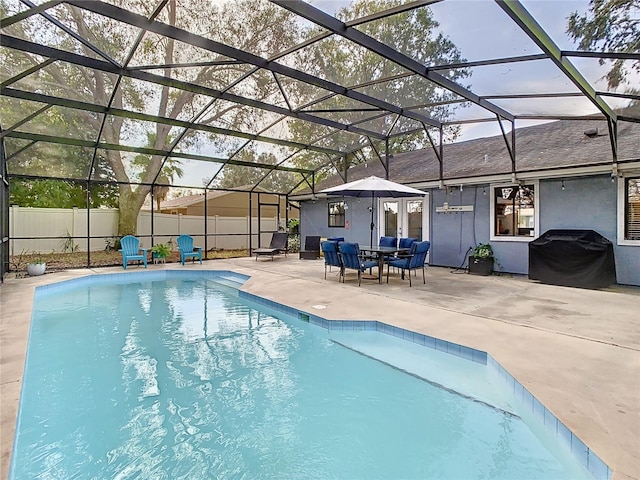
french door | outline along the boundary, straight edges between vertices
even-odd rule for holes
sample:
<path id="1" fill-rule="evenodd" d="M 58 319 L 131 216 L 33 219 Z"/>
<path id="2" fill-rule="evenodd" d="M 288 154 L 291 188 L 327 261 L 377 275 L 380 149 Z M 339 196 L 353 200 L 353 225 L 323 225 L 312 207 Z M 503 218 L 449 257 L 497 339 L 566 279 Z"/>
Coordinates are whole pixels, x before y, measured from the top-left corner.
<path id="1" fill-rule="evenodd" d="M 428 196 L 424 197 L 408 198 L 392 198 L 386 199 L 382 197 L 379 201 L 379 207 L 380 217 L 378 221 L 381 236 L 395 236 L 399 238 L 405 237 L 416 238 L 420 241 L 429 239 L 428 224 Z"/>

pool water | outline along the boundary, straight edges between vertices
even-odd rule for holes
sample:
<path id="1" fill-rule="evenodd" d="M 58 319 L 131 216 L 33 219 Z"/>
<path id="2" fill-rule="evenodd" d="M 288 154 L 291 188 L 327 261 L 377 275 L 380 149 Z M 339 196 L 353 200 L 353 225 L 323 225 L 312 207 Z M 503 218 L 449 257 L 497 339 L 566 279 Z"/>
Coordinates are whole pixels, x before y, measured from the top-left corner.
<path id="1" fill-rule="evenodd" d="M 413 344 L 404 359 L 418 370 L 386 364 L 385 350 L 403 362 L 398 340 L 373 332 L 334 334 L 296 318 L 272 314 L 239 297 L 233 289 L 202 279 L 167 281 L 88 285 L 36 295 L 10 479 L 253 479 L 584 479 L 593 477 L 549 437 L 524 422 L 510 408 L 509 399 L 492 387 L 474 397 L 473 391 L 462 391 L 465 377 L 478 379 L 480 365 Z M 440 388 L 453 373 L 446 370 L 447 359 L 453 361 L 462 379 L 457 386 Z M 430 370 L 435 377 L 425 382 Z"/>

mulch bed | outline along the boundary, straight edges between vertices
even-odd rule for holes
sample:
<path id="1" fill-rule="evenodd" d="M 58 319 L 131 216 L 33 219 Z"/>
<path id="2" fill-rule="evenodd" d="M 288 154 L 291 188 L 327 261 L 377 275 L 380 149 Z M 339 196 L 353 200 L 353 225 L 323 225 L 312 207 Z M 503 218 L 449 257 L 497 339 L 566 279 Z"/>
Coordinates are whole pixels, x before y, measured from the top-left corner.
<path id="1" fill-rule="evenodd" d="M 26 265 L 39 258 L 47 264 L 46 271 L 51 272 L 80 268 L 87 268 L 87 252 L 59 253 L 40 254 L 34 253 L 10 256 L 9 261 L 11 271 L 15 273 L 17 278 L 27 276 L 26 269 Z M 95 251 L 90 253 L 90 267 L 96 267 L 117 266 L 122 265 L 122 256 L 118 251 Z M 209 260 L 216 259 L 236 258 L 249 256 L 249 251 L 245 250 L 214 250 L 207 252 L 206 258 Z M 165 263 L 178 263 L 180 259 L 179 252 L 171 252 L 170 256 L 165 260 Z M 154 263 L 150 258 L 149 263 Z"/>

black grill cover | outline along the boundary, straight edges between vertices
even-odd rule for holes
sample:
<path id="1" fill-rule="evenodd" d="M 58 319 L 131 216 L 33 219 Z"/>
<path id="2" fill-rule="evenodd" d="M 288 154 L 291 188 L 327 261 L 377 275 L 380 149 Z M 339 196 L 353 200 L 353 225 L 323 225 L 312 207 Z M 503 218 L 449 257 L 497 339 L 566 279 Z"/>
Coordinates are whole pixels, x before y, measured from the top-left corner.
<path id="1" fill-rule="evenodd" d="M 529 278 L 550 284 L 588 288 L 603 288 L 616 282 L 616 275 L 613 246 L 609 240 L 593 230 L 549 230 L 538 238 L 529 243 Z"/>

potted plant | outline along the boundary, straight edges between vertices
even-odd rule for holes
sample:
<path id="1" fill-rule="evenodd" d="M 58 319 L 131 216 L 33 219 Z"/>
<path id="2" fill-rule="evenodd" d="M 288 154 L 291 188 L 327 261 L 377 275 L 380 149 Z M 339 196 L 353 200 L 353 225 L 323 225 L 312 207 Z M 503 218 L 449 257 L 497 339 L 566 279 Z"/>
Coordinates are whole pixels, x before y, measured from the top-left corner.
<path id="1" fill-rule="evenodd" d="M 27 271 L 29 276 L 38 276 L 44 274 L 46 267 L 46 262 L 39 256 L 34 257 L 27 265 Z"/>
<path id="2" fill-rule="evenodd" d="M 166 263 L 166 258 L 170 255 L 171 251 L 168 245 L 164 244 L 156 244 L 151 248 L 152 256 L 154 260 L 154 263 Z"/>
<path id="3" fill-rule="evenodd" d="M 487 244 L 478 244 L 474 249 L 472 253 L 469 257 L 468 268 L 468 272 L 471 274 L 488 276 L 492 273 L 495 260 L 494 254 L 491 246 L 488 242 Z"/>

